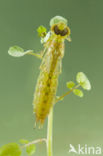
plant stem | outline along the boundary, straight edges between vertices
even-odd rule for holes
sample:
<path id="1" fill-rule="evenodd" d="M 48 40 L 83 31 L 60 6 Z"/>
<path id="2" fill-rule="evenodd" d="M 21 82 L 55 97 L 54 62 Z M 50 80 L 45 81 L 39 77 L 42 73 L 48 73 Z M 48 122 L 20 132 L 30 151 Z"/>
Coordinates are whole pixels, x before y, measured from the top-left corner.
<path id="1" fill-rule="evenodd" d="M 29 51 L 25 52 L 26 53 L 30 55 L 36 56 L 37 58 L 42 59 L 42 56 L 40 54 L 36 53 L 35 53 L 32 51 L 27 50 Z"/>
<path id="2" fill-rule="evenodd" d="M 53 108 L 51 108 L 51 110 L 48 116 L 48 120 L 47 133 L 47 154 L 48 156 L 52 156 L 52 136 L 53 122 Z"/>
<path id="3" fill-rule="evenodd" d="M 53 124 L 53 109 L 52 107 L 48 116 L 48 120 L 47 133 L 47 156 L 53 156 L 52 153 L 53 155 L 52 150 L 52 138 Z M 64 94 L 65 95 L 60 96 L 58 100 L 57 99 L 56 103 L 67 95 L 71 93 L 74 89 L 78 88 L 80 85 L 79 84 L 77 85 L 69 91 Z"/>
<path id="4" fill-rule="evenodd" d="M 28 143 L 28 144 L 23 145 L 21 148 L 24 148 L 29 146 L 33 144 L 41 143 L 42 142 L 46 142 L 47 141 L 46 138 L 40 138 L 42 139 L 38 139 Z"/>
<path id="5" fill-rule="evenodd" d="M 73 88 L 58 98 L 55 103 L 56 103 L 61 100 L 66 96 L 70 94 L 73 90 L 81 86 L 80 85 L 79 83 L 78 85 L 77 85 Z"/>
<path id="6" fill-rule="evenodd" d="M 22 145 L 22 148 L 32 145 L 32 144 L 36 144 L 42 142 L 46 142 L 47 148 L 47 156 L 53 156 L 52 147 L 52 139 L 53 125 L 53 107 L 52 107 L 48 116 L 48 120 L 47 131 L 47 139 L 45 138 L 40 139 L 36 140 L 33 141 L 28 143 L 29 144 L 25 144 L 23 147 Z M 79 84 L 77 85 L 69 91 L 64 94 L 57 99 L 56 103 L 67 95 L 71 93 L 74 89 L 78 88 L 80 85 Z"/>

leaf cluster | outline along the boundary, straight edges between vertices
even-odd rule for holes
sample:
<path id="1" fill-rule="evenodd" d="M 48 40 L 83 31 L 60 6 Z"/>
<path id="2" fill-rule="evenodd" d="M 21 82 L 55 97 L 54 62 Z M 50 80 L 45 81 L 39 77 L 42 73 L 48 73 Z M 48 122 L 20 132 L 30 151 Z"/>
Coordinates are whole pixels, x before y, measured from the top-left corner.
<path id="1" fill-rule="evenodd" d="M 37 31 L 39 36 L 41 37 L 45 37 L 47 32 L 47 29 L 43 26 L 42 25 L 38 27 Z"/>
<path id="2" fill-rule="evenodd" d="M 8 143 L 10 144 L 3 145 L 0 149 L 0 156 L 21 156 L 22 152 L 22 146 L 20 144 L 14 143 Z M 26 151 L 28 156 L 32 156 L 35 152 L 36 148 L 35 149 L 35 144 L 31 144 L 29 145 L 29 141 L 27 140 L 22 139 L 21 141 L 20 139 L 20 143 L 26 148 Z M 28 146 L 25 145 L 27 145 L 28 143 Z"/>
<path id="3" fill-rule="evenodd" d="M 73 91 L 74 94 L 80 97 L 84 97 L 82 96 L 84 95 L 82 90 L 78 89 L 77 89 L 80 85 L 83 89 L 88 90 L 92 89 L 91 88 L 91 86 L 90 82 L 87 77 L 83 72 L 78 72 L 76 76 L 76 80 L 78 84 L 77 85 L 72 81 L 67 82 L 66 84 L 67 88 L 68 88 Z"/>

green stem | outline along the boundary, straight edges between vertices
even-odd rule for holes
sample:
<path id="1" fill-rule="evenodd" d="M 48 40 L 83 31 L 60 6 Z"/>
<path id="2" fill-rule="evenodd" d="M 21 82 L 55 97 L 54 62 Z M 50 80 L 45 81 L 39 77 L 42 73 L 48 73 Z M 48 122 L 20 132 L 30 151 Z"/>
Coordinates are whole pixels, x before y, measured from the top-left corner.
<path id="1" fill-rule="evenodd" d="M 34 51 L 29 51 L 29 49 L 26 53 L 30 55 L 36 56 L 37 58 L 42 59 L 42 56 L 40 54 L 36 53 L 32 52 Z"/>
<path id="2" fill-rule="evenodd" d="M 23 148 L 24 148 L 34 144 L 45 142 L 45 144 L 47 140 L 45 139 L 47 138 L 40 138 L 42 139 L 38 139 L 28 143 L 20 147 Z"/>
<path id="3" fill-rule="evenodd" d="M 66 96 L 70 94 L 73 90 L 78 88 L 79 86 L 80 88 L 80 84 L 77 85 L 73 88 L 58 98 L 55 103 L 56 103 L 61 100 Z"/>
<path id="4" fill-rule="evenodd" d="M 51 110 L 48 116 L 48 121 L 47 134 L 47 154 L 48 156 L 52 156 L 52 137 L 53 123 L 53 108 L 51 108 Z"/>

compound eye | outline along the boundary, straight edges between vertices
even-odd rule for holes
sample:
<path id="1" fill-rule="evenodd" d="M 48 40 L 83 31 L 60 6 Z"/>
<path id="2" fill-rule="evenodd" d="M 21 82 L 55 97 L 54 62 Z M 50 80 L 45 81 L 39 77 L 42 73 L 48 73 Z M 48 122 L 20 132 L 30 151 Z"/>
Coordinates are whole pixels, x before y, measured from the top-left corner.
<path id="1" fill-rule="evenodd" d="M 68 29 L 66 28 L 60 32 L 61 37 L 62 36 L 66 36 L 64 35 L 68 34 Z"/>
<path id="2" fill-rule="evenodd" d="M 54 30 L 55 34 L 59 35 L 60 33 L 60 31 L 57 25 L 54 27 Z"/>
<path id="3" fill-rule="evenodd" d="M 68 34 L 68 29 L 66 28 L 62 30 L 59 29 L 57 25 L 55 25 L 54 28 L 54 32 L 57 36 L 58 35 L 64 36 Z"/>

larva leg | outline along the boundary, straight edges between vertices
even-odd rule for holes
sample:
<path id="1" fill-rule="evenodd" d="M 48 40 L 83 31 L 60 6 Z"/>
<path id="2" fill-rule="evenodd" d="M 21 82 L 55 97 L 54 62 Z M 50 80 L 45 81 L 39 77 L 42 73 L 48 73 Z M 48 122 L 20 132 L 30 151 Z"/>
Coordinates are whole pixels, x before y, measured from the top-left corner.
<path id="1" fill-rule="evenodd" d="M 70 42 L 72 41 L 71 37 L 69 35 L 66 39 Z"/>

